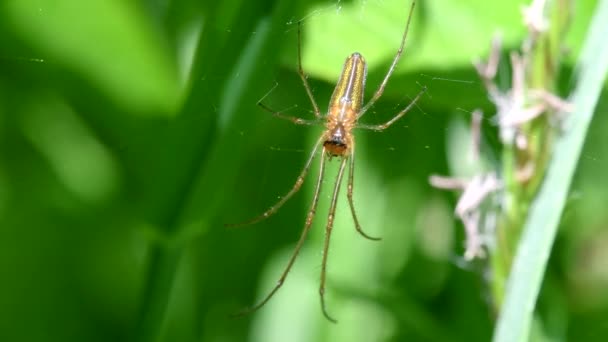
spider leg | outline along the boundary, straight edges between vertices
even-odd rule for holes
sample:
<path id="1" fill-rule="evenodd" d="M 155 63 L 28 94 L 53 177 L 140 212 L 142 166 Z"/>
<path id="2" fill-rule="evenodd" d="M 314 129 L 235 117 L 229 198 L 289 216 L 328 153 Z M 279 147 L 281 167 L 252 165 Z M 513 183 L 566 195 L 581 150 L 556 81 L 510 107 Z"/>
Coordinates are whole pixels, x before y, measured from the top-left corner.
<path id="1" fill-rule="evenodd" d="M 301 20 L 298 23 L 298 54 L 297 52 L 298 60 L 298 73 L 302 81 L 304 87 L 306 91 L 308 97 L 312 105 L 315 116 L 317 120 L 308 120 L 286 115 L 280 112 L 273 110 L 264 104 L 261 99 L 257 104 L 258 106 L 274 115 L 274 116 L 279 118 L 284 119 L 291 121 L 296 124 L 305 125 L 316 125 L 322 123 L 318 120 L 322 119 L 322 116 L 313 94 L 302 66 L 301 49 Z"/>
<path id="2" fill-rule="evenodd" d="M 303 83 L 305 89 L 313 107 L 315 116 L 319 119 L 321 119 L 321 115 L 320 111 L 307 80 L 307 76 L 305 75 L 302 67 L 301 56 L 301 20 L 298 23 L 298 73 Z"/>
<path id="3" fill-rule="evenodd" d="M 337 200 L 344 171 L 347 159 L 346 157 L 342 157 L 340 167 L 335 184 L 328 216 L 323 252 L 320 281 L 320 286 L 319 291 L 322 309 L 324 316 L 333 323 L 337 323 L 337 320 L 331 317 L 327 311 L 325 303 L 325 292 L 326 274 L 328 254 L 330 240 L 334 222 Z"/>
<path id="4" fill-rule="evenodd" d="M 323 135 L 316 143 L 304 167 L 291 190 L 276 203 L 263 213 L 247 221 L 241 222 L 240 223 L 226 224 L 223 226 L 228 227 L 236 227 L 254 224 L 268 218 L 279 210 L 283 205 L 286 202 L 297 192 L 299 191 L 309 170 L 318 148 L 324 139 Z"/>
<path id="5" fill-rule="evenodd" d="M 375 237 L 370 236 L 363 231 L 359 223 L 356 213 L 353 200 L 354 169 L 355 164 L 354 159 L 354 141 L 353 141 L 351 149 L 349 168 L 348 182 L 347 187 L 347 195 L 352 215 L 355 225 L 356 230 L 364 237 L 370 240 L 374 240 L 376 241 L 381 240 L 381 238 Z"/>
<path id="6" fill-rule="evenodd" d="M 266 105 L 261 101 L 260 101 L 256 104 L 264 110 L 270 113 L 274 116 L 278 118 L 287 120 L 291 121 L 296 124 L 303 125 L 317 125 L 322 123 L 321 121 L 315 120 L 308 120 L 283 114 L 282 112 L 276 111 L 272 109 Z"/>
<path id="7" fill-rule="evenodd" d="M 357 118 L 360 118 L 368 109 L 372 107 L 375 103 L 382 95 L 387 83 L 395 68 L 403 52 L 406 38 L 408 34 L 409 29 L 416 0 L 413 0 L 410 9 L 404 33 L 402 37 L 401 44 L 385 77 L 374 94 L 370 100 L 360 111 Z"/>
<path id="8" fill-rule="evenodd" d="M 372 125 L 363 124 L 359 124 L 355 127 L 359 128 L 368 129 L 376 131 L 383 131 L 399 119 L 409 111 L 416 103 L 425 92 L 426 92 L 427 88 L 425 85 L 421 90 L 416 96 L 410 103 L 410 104 L 388 121 L 382 124 Z"/>
<path id="9" fill-rule="evenodd" d="M 287 265 L 273 289 L 268 293 L 264 299 L 257 304 L 249 308 L 247 308 L 235 314 L 234 316 L 242 316 L 253 312 L 264 306 L 282 286 L 292 267 L 301 249 L 311 227 L 315 215 L 322 183 L 325 169 L 325 148 L 323 150 L 320 162 L 320 169 L 312 203 L 307 215 L 306 221 L 300 237 L 289 260 Z"/>

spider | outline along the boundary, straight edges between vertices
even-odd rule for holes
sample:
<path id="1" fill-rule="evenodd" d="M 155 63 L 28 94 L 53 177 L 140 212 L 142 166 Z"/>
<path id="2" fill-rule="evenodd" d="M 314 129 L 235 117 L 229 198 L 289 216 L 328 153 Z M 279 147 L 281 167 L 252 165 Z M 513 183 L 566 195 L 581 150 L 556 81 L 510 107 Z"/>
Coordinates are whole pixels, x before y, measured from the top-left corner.
<path id="1" fill-rule="evenodd" d="M 347 57 L 330 101 L 327 115 L 322 116 L 303 70 L 301 62 L 301 23 L 298 23 L 298 72 L 313 108 L 316 120 L 308 120 L 283 114 L 268 107 L 260 100 L 257 105 L 279 118 L 287 120 L 299 125 L 318 125 L 324 122 L 325 130 L 315 144 L 311 153 L 291 190 L 276 203 L 260 215 L 242 223 L 225 225 L 230 227 L 254 224 L 266 219 L 275 213 L 301 188 L 319 148 L 321 148 L 320 167 L 313 198 L 301 235 L 285 268 L 275 286 L 259 303 L 236 314 L 238 317 L 257 310 L 264 306 L 282 286 L 290 271 L 303 245 L 314 219 L 324 176 L 326 160 L 337 157 L 341 160 L 333 191 L 327 222 L 323 250 L 319 292 L 323 314 L 330 322 L 337 323 L 328 313 L 325 303 L 326 270 L 329 246 L 335 215 L 337 200 L 346 166 L 348 161 L 348 173 L 347 196 L 356 231 L 365 238 L 372 240 L 381 240 L 365 233 L 359 223 L 353 201 L 354 160 L 355 144 L 353 129 L 358 128 L 376 131 L 383 131 L 394 123 L 412 108 L 426 90 L 426 86 L 422 88 L 412 101 L 392 118 L 383 124 L 370 125 L 357 123 L 359 119 L 371 108 L 380 97 L 402 54 L 409 28 L 415 3 L 413 0 L 411 5 L 406 24 L 399 48 L 386 75 L 368 104 L 362 105 L 367 71 L 366 62 L 362 55 L 356 52 Z"/>

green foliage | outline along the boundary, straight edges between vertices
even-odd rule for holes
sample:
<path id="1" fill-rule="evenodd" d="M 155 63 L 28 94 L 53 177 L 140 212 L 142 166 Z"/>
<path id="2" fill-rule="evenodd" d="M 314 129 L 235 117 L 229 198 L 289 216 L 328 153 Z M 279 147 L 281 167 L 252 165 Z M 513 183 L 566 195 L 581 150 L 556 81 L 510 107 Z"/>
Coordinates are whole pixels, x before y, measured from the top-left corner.
<path id="1" fill-rule="evenodd" d="M 151 29 L 149 20 L 142 11 L 131 4 L 115 0 L 97 0 L 82 2 L 67 0 L 55 1 L 51 3 L 37 0 L 10 1 L 3 5 L 6 19 L 30 47 L 40 52 L 36 54 L 48 62 L 70 70 L 96 86 L 120 105 L 133 112 L 144 111 L 169 115 L 176 112 L 179 90 L 175 66 L 163 43 L 163 39 Z"/>
<path id="2" fill-rule="evenodd" d="M 303 19 L 303 62 L 319 105 L 324 111 L 345 56 L 359 50 L 369 63 L 366 97 L 370 96 L 386 72 L 403 30 L 410 1 L 195 1 L 9 0 L 0 4 L 0 272 L 0 341 L 119 341 L 298 340 L 489 341 L 496 320 L 488 301 L 489 286 L 484 262 L 462 264 L 462 228 L 452 213 L 456 197 L 428 186 L 430 173 L 449 173 L 466 163 L 447 137 L 457 137 L 475 107 L 485 108 L 484 147 L 489 155 L 499 156 L 489 102 L 470 61 L 487 53 L 494 30 L 502 30 L 507 45 L 517 46 L 523 35 L 518 7 L 511 1 L 419 1 L 403 57 L 380 102 L 362 120 L 371 124 L 385 120 L 405 106 L 423 84 L 430 89 L 415 109 L 384 133 L 356 132 L 357 145 L 354 200 L 364 231 L 384 237 L 381 242 L 366 241 L 355 232 L 344 194 L 340 199 L 329 258 L 328 309 L 340 322 L 335 326 L 322 318 L 317 291 L 323 233 L 337 162 L 330 162 L 313 231 L 284 286 L 266 307 L 246 318 L 232 319 L 227 316 L 263 296 L 277 280 L 302 227 L 311 198 L 317 168 L 315 164 L 301 191 L 273 217 L 255 226 L 226 230 L 223 223 L 243 221 L 265 210 L 291 187 L 322 128 L 297 126 L 273 117 L 256 106 L 257 100 L 296 116 L 311 118 L 311 107 L 296 71 L 297 21 Z M 535 327 L 541 335 L 566 340 L 601 341 L 607 333 L 604 320 L 608 307 L 606 267 L 596 266 L 606 260 L 608 215 L 600 207 L 607 199 L 604 171 L 608 164 L 605 117 L 597 115 L 588 135 L 556 245 L 547 267 Z M 573 44 L 565 71 L 572 69 L 594 6 L 588 1 L 577 6 L 568 41 Z M 558 86 L 568 94 L 572 86 L 566 76 Z M 606 108 L 606 98 L 599 98 L 598 111 Z M 557 180 L 567 188 L 570 178 Z"/>

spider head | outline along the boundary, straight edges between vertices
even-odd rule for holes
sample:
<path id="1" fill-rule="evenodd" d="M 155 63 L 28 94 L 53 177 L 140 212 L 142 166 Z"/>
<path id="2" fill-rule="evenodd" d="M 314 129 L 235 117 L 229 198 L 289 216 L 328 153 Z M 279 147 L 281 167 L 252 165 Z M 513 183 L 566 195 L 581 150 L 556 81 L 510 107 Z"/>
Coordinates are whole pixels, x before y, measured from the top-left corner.
<path id="1" fill-rule="evenodd" d="M 347 154 L 348 146 L 348 139 L 345 128 L 341 125 L 337 125 L 334 129 L 330 130 L 328 136 L 324 143 L 325 148 L 331 156 L 343 156 Z"/>

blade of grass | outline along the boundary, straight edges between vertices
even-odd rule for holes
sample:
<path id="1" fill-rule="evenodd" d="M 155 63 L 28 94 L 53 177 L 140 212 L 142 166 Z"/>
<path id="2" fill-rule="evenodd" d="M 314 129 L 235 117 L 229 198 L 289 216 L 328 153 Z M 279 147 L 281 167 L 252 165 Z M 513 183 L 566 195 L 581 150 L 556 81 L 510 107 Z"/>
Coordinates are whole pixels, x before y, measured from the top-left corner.
<path id="1" fill-rule="evenodd" d="M 577 83 L 571 97 L 575 110 L 567 117 L 564 127 L 564 132 L 557 138 L 553 155 L 550 161 L 546 176 L 536 199 L 532 204 L 508 282 L 504 306 L 500 313 L 493 340 L 499 342 L 526 341 L 529 337 L 535 306 L 558 225 L 590 122 L 608 70 L 608 47 L 605 43 L 605 38 L 608 34 L 608 0 L 599 1 L 588 32 L 577 67 Z"/>
<path id="2" fill-rule="evenodd" d="M 278 61 L 270 47 L 277 42 L 290 7 L 288 1 L 280 0 L 273 4 L 273 11 L 268 15 L 256 12 L 258 20 L 251 11 L 241 10 L 239 16 L 249 16 L 253 29 L 244 24 L 245 20 L 238 16 L 234 20 L 242 25 L 239 34 L 234 33 L 221 39 L 217 39 L 218 32 L 209 32 L 210 37 L 202 36 L 197 64 L 201 70 L 195 71 L 196 76 L 191 94 L 175 124 L 166 152 L 165 167 L 159 174 L 159 178 L 171 179 L 163 186 L 159 186 L 159 203 L 154 206 L 156 221 L 160 222 L 161 235 L 166 239 L 152 245 L 136 336 L 138 341 L 157 341 L 161 335 L 177 268 L 187 246 L 186 241 L 175 242 L 187 227 L 196 234 L 202 234 L 209 228 L 208 221 L 221 203 L 219 198 L 235 177 L 231 176 L 237 173 L 241 150 L 234 150 L 231 144 L 237 131 L 233 126 L 236 121 L 253 120 L 251 115 L 232 115 L 245 112 L 242 107 L 255 105 L 255 99 L 247 90 L 252 88 L 257 80 L 264 75 L 269 75 Z M 220 115 L 225 115 L 228 123 L 221 123 L 229 128 L 218 127 L 215 110 L 211 108 L 224 91 L 230 92 L 230 99 L 240 105 L 222 110 Z M 230 85 L 226 89 L 204 79 L 211 75 L 225 75 L 224 81 Z M 235 68 L 239 68 L 243 84 L 230 82 Z M 223 50 L 213 46 L 219 40 Z M 234 63 L 229 63 L 227 56 L 234 56 Z M 249 63 L 240 62 L 243 58 L 250 59 Z M 183 159 L 175 159 L 176 155 L 185 155 Z M 260 59 L 265 61 L 264 67 L 260 67 Z M 216 160 L 219 155 L 226 157 L 220 161 Z M 253 39 L 250 32 L 256 32 Z M 221 12 L 223 8 L 219 7 L 217 11 Z M 219 14 L 216 18 L 225 18 Z M 174 166 L 179 162 L 179 167 Z"/>

